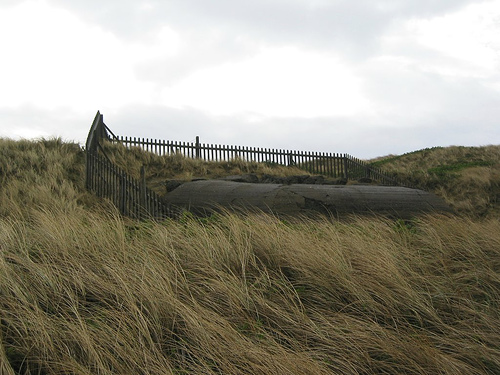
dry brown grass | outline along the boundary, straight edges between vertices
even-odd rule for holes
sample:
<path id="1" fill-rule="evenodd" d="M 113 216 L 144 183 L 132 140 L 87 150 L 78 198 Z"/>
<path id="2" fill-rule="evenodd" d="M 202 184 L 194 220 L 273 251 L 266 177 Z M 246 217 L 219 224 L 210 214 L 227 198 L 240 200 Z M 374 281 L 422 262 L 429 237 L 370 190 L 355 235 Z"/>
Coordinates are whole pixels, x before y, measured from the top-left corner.
<path id="1" fill-rule="evenodd" d="M 78 144 L 64 142 L 60 139 L 43 139 L 35 141 L 22 140 L 16 141 L 0 138 L 0 215 L 12 214 L 16 212 L 21 214 L 30 208 L 39 206 L 69 208 L 77 205 L 81 199 L 86 199 L 90 202 L 94 200 L 84 192 L 85 155 Z"/>
<path id="2" fill-rule="evenodd" d="M 463 214 L 479 217 L 487 216 L 500 218 L 500 146 L 470 147 L 454 147 L 426 149 L 399 156 L 393 155 L 372 160 L 371 164 L 381 169 L 391 176 L 427 191 L 433 192 L 444 199 L 457 211 Z M 249 163 L 239 159 L 218 163 L 186 158 L 181 155 L 159 156 L 136 147 L 128 149 L 118 144 L 106 144 L 107 153 L 113 161 L 138 179 L 141 165 L 146 165 L 146 175 L 149 186 L 162 196 L 165 192 L 165 180 L 170 179 L 189 181 L 195 178 L 219 178 L 224 176 L 251 173 L 259 175 L 287 176 L 309 174 L 303 170 L 293 167 L 289 167 L 266 163 Z"/>
<path id="3" fill-rule="evenodd" d="M 0 225 L 0 374 L 415 374 L 495 374 L 500 372 L 500 221 L 493 219 L 429 216 L 407 222 L 358 217 L 339 222 L 324 217 L 316 219 L 297 218 L 288 222 L 263 214 L 241 215 L 226 213 L 199 220 L 188 216 L 163 222 L 134 222 L 119 216 L 114 207 L 93 201 L 82 189 L 83 161 L 79 149 L 56 140 L 21 143 L 19 151 L 11 141 L 0 142 L 2 175 Z M 64 189 L 56 182 L 65 180 Z"/>
<path id="4" fill-rule="evenodd" d="M 218 178 L 232 175 L 255 174 L 259 177 L 263 175 L 280 176 L 308 175 L 309 173 L 301 169 L 270 163 L 266 163 L 248 162 L 237 158 L 229 161 L 221 162 L 210 162 L 202 160 L 185 157 L 181 154 L 166 155 L 160 156 L 150 152 L 145 151 L 138 147 L 127 148 L 119 144 L 113 143 L 105 143 L 104 148 L 108 156 L 114 163 L 127 171 L 135 178 L 139 178 L 141 166 L 145 165 L 146 177 L 149 186 L 161 195 L 165 194 L 164 182 L 168 179 L 172 179 L 184 181 L 190 181 L 194 178 Z"/>
<path id="5" fill-rule="evenodd" d="M 400 179 L 408 181 L 413 185 L 435 193 L 443 198 L 461 213 L 478 217 L 490 216 L 500 218 L 500 146 L 493 146 L 479 147 L 462 147 L 456 146 L 444 148 L 426 149 L 399 156 L 391 156 L 375 159 L 372 163 L 389 174 L 394 174 Z"/>
<path id="6" fill-rule="evenodd" d="M 33 211 L 30 222 L 13 218 L 0 220 L 0 279 L 3 352 L 8 361 L 3 365 L 15 373 L 154 373 L 311 374 L 331 373 L 486 374 L 500 371 L 499 357 L 500 224 L 493 220 L 481 223 L 459 218 L 426 217 L 410 226 L 389 221 L 357 218 L 348 223 L 301 220 L 289 224 L 267 215 L 239 216 L 229 213 L 201 222 L 190 218 L 162 223 L 126 223 L 114 212 L 103 214 L 76 209 L 70 214 L 56 210 Z"/>

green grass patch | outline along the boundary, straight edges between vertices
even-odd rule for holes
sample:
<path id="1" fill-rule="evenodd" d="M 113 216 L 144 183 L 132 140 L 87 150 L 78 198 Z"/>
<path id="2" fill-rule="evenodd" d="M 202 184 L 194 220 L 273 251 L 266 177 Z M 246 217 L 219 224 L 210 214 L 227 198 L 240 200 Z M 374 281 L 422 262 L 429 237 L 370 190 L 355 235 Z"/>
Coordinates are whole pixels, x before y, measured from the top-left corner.
<path id="1" fill-rule="evenodd" d="M 480 167 L 488 167 L 493 165 L 493 162 L 485 161 L 473 161 L 471 162 L 459 162 L 454 164 L 448 165 L 443 165 L 436 167 L 428 169 L 428 173 L 436 175 L 442 177 L 446 176 L 452 173 L 458 172 L 467 168 Z"/>

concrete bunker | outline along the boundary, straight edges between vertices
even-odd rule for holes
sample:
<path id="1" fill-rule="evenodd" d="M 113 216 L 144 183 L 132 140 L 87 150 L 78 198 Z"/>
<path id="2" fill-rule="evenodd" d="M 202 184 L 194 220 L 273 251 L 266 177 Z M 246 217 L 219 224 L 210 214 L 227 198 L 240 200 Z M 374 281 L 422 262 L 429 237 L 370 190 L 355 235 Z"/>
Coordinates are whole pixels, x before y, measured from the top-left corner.
<path id="1" fill-rule="evenodd" d="M 397 218 L 408 219 L 420 214 L 436 212 L 443 213 L 452 213 L 451 209 L 442 199 L 431 193 L 417 189 L 393 186 L 361 185 L 327 185 L 293 184 L 288 185 L 238 182 L 219 180 L 202 180 L 185 183 L 163 197 L 168 204 L 185 209 L 197 214 L 206 214 L 218 208 L 235 209 L 253 209 L 285 215 L 294 215 L 318 212 L 335 215 L 356 214 L 380 214 Z"/>

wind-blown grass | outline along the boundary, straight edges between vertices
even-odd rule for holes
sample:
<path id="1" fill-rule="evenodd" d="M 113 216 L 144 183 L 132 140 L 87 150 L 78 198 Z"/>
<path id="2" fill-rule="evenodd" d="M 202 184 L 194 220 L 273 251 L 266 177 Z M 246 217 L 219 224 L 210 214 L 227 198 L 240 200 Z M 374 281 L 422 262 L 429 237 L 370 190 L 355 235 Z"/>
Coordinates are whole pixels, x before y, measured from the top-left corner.
<path id="1" fill-rule="evenodd" d="M 500 225 L 496 220 L 476 224 L 466 218 L 424 217 L 410 226 L 385 220 L 359 219 L 346 223 L 301 220 L 290 224 L 266 215 L 244 217 L 226 213 L 203 223 L 193 219 L 155 223 L 126 223 L 114 212 L 108 214 L 38 210 L 29 223 L 17 219 L 0 220 L 0 309 L 4 365 L 16 373 L 182 373 L 245 373 L 249 374 L 324 373 L 492 374 L 500 371 L 499 257 Z"/>
<path id="2" fill-rule="evenodd" d="M 78 144 L 64 142 L 60 139 L 43 139 L 35 141 L 22 140 L 16 141 L 0 138 L 0 215 L 12 215 L 17 214 L 22 215 L 34 207 L 60 207 L 69 208 L 77 205 L 86 194 L 84 191 L 85 155 Z M 93 199 L 87 195 L 89 202 Z"/>
<path id="3" fill-rule="evenodd" d="M 395 176 L 425 190 L 433 192 L 442 197 L 458 211 L 464 214 L 476 216 L 492 216 L 500 218 L 500 146 L 491 145 L 482 147 L 470 147 L 454 146 L 445 148 L 439 147 L 412 152 L 404 155 L 383 157 L 372 161 L 372 165 L 380 168 L 387 173 Z"/>
<path id="4" fill-rule="evenodd" d="M 149 187 L 155 190 L 158 194 L 162 195 L 166 192 L 164 184 L 165 180 L 172 179 L 190 181 L 194 178 L 218 178 L 233 175 L 249 174 L 279 176 L 308 175 L 309 173 L 296 167 L 279 165 L 275 163 L 268 163 L 248 162 L 239 158 L 221 162 L 214 162 L 186 157 L 181 154 L 158 155 L 144 150 L 139 147 L 126 147 L 117 143 L 104 142 L 103 148 L 110 159 L 117 165 L 126 170 L 135 178 L 139 178 L 141 166 L 146 166 L 146 178 Z"/>
<path id="5" fill-rule="evenodd" d="M 16 142 L 0 141 L 2 180 L 0 197 L 0 374 L 394 374 L 495 374 L 500 372 L 500 221 L 465 217 L 424 216 L 408 222 L 376 218 L 351 217 L 344 220 L 298 218 L 288 222 L 269 215 L 225 213 L 202 219 L 189 217 L 161 222 L 136 222 L 119 216 L 115 208 L 88 195 L 83 189 L 83 156 L 79 148 L 57 140 L 21 143 L 16 151 Z"/>

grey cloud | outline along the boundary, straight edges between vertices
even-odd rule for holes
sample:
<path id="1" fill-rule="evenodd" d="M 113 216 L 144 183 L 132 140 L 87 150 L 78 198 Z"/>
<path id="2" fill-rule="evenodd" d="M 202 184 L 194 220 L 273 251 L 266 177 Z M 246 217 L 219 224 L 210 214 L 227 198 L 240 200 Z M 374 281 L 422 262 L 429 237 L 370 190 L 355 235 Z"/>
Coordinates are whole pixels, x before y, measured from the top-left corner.
<path id="1" fill-rule="evenodd" d="M 18 0 L 2 0 L 2 2 L 0 4 L 0 9 L 3 8 L 9 8 L 15 5 L 19 5 L 20 3 L 20 1 Z"/>
<path id="2" fill-rule="evenodd" d="M 414 60 L 406 65 L 383 66 L 369 58 L 384 48 L 379 39 L 394 23 L 414 17 L 438 16 L 475 2 L 462 0 L 355 1 L 333 0 L 318 8 L 310 7 L 311 1 L 289 0 L 285 1 L 257 0 L 252 1 L 206 0 L 150 1 L 151 10 L 141 8 L 147 1 L 125 0 L 47 0 L 52 3 L 71 10 L 87 22 L 97 25 L 127 40 L 145 41 L 161 27 L 166 25 L 181 33 L 185 44 L 178 57 L 147 61 L 135 69 L 141 79 L 163 83 L 172 83 L 202 66 L 236 60 L 255 53 L 257 44 L 298 45 L 323 51 L 339 51 L 345 59 L 350 58 L 377 113 L 372 116 L 354 116 L 350 118 L 263 118 L 259 121 L 251 120 L 251 114 L 215 117 L 194 109 L 178 109 L 140 105 L 117 109 L 100 108 L 112 130 L 121 135 L 192 141 L 198 134 L 204 142 L 275 148 L 348 153 L 361 158 L 370 158 L 392 153 L 396 154 L 432 146 L 498 144 L 500 140 L 496 119 L 500 118 L 500 94 L 479 79 L 451 78 L 424 69 L 444 62 L 439 52 L 427 50 L 415 45 L 399 46 L 387 53 L 403 55 Z M 11 126 L 84 142 L 97 107 L 86 110 L 85 114 L 68 111 L 66 117 L 61 118 L 62 111 L 46 111 L 32 107 L 0 110 L 2 129 Z M 457 62 L 449 59 L 450 67 Z"/>
<path id="3" fill-rule="evenodd" d="M 391 126 L 393 119 L 360 117 L 354 118 L 264 118 L 259 121 L 252 121 L 243 115 L 220 117 L 213 117 L 192 109 L 175 109 L 163 107 L 146 107 L 138 106 L 127 108 L 112 116 L 105 116 L 105 121 L 117 134 L 124 135 L 182 141 L 194 141 L 196 136 L 200 136 L 201 142 L 211 144 L 222 144 L 281 149 L 341 153 L 348 153 L 360 158 L 367 159 L 390 154 L 400 154 L 434 146 L 465 145 L 475 146 L 500 143 L 494 118 L 498 118 L 498 111 L 492 106 L 477 118 L 477 126 L 471 126 L 471 121 L 459 110 L 451 114 L 446 114 L 447 108 L 441 113 L 436 113 L 434 117 L 426 119 L 400 118 L 404 122 L 404 126 Z M 484 102 L 479 101 L 473 105 L 483 109 Z"/>
<path id="4" fill-rule="evenodd" d="M 379 115 L 368 122 L 374 130 L 385 134 L 390 140 L 394 133 L 399 141 L 391 143 L 392 153 L 399 153 L 432 146 L 466 145 L 475 146 L 500 143 L 500 134 L 498 130 L 498 118 L 500 118 L 500 92 L 487 86 L 491 82 L 473 78 L 446 77 L 432 72 L 419 71 L 415 65 L 415 70 L 400 71 L 387 69 L 371 73 L 371 78 L 366 80 L 366 86 L 375 108 L 380 111 Z M 376 133 L 374 138 L 381 138 Z"/>
<path id="5" fill-rule="evenodd" d="M 152 138 L 180 141 L 192 141 L 198 135 L 205 139 L 217 131 L 217 121 L 200 111 L 193 109 L 178 109 L 161 106 L 146 106 L 139 105 L 135 106 L 129 106 L 113 114 L 109 115 L 104 114 L 104 121 L 115 133 L 125 136 Z"/>
<path id="6" fill-rule="evenodd" d="M 473 100 L 463 97 L 463 102 L 455 99 L 456 111 L 450 114 L 447 109 L 426 120 L 416 120 L 409 117 L 399 119 L 406 122 L 405 126 L 396 127 L 391 125 L 383 118 L 264 118 L 259 121 L 252 121 L 245 115 L 214 117 L 194 109 L 176 109 L 165 107 L 143 106 L 128 106 L 117 111 L 102 107 L 105 122 L 116 135 L 193 142 L 198 135 L 202 143 L 239 145 L 243 146 L 321 152 L 346 153 L 365 159 L 391 154 L 399 154 L 433 146 L 466 145 L 475 146 L 500 143 L 500 137 L 495 120 L 500 114 L 495 105 L 499 100 Z M 27 137 L 61 137 L 66 140 L 78 142 L 83 145 L 97 109 L 89 109 L 83 113 L 57 110 L 51 111 L 29 106 L 14 109 L 0 108 L 0 123 L 3 129 L 10 128 L 9 135 L 19 130 L 32 135 Z M 475 113 L 477 117 L 471 120 L 469 113 Z M 480 87 L 470 95 L 479 94 Z M 8 135 L 0 130 L 0 137 Z M 470 111 L 464 110 L 468 102 Z"/>
<path id="7" fill-rule="evenodd" d="M 364 89 L 373 102 L 374 107 L 385 116 L 390 117 L 392 122 L 399 116 L 405 116 L 407 123 L 411 124 L 421 119 L 449 117 L 461 122 L 467 119 L 471 123 L 478 121 L 485 124 L 500 116 L 500 108 L 496 105 L 500 100 L 500 92 L 488 86 L 495 78 L 490 76 L 488 80 L 471 77 L 446 76 L 436 72 L 421 70 L 417 61 L 411 65 L 399 67 L 395 66 L 373 67 L 368 66 L 364 72 Z M 500 81 L 500 75 L 496 77 L 496 81 Z"/>
<path id="8" fill-rule="evenodd" d="M 156 83 L 169 85 L 173 84 L 202 67 L 205 68 L 223 63 L 229 60 L 234 62 L 255 54 L 257 50 L 256 46 L 250 42 L 246 43 L 237 42 L 235 39 L 222 34 L 217 34 L 210 37 L 202 38 L 198 35 L 191 35 L 188 40 L 187 46 L 183 45 L 176 56 L 159 58 L 144 61 L 138 64 L 135 68 L 135 73 L 139 79 Z"/>
<path id="9" fill-rule="evenodd" d="M 181 34 L 183 47 L 178 56 L 147 61 L 136 67 L 136 74 L 141 79 L 169 85 L 202 67 L 238 60 L 257 52 L 256 45 L 298 45 L 305 49 L 313 49 L 340 54 L 352 64 L 376 54 L 380 47 L 380 38 L 394 22 L 414 17 L 427 17 L 453 11 L 471 2 L 471 0 L 443 0 L 439 2 L 432 0 L 386 0 L 382 1 L 362 0 L 355 1 L 347 0 L 329 1 L 317 6 L 312 6 L 313 2 L 300 0 L 247 0 L 243 1 L 225 0 L 178 0 L 162 1 L 108 0 L 104 2 L 99 0 L 48 0 L 54 4 L 72 10 L 85 20 L 113 33 L 121 38 L 138 42 L 147 42 L 162 26 L 168 26 Z"/>
<path id="10" fill-rule="evenodd" d="M 85 19 L 113 32 L 122 37 L 140 39 L 146 37 L 148 33 L 164 25 L 170 25 L 176 29 L 192 32 L 195 28 L 203 34 L 210 29 L 217 29 L 232 36 L 244 35 L 271 43 L 302 43 L 315 46 L 335 45 L 337 41 L 343 44 L 360 44 L 360 48 L 367 47 L 394 19 L 413 17 L 427 17 L 453 11 L 473 1 L 469 0 L 444 0 L 437 2 L 433 0 L 413 0 L 404 2 L 393 0 L 378 1 L 366 0 L 353 1 L 347 0 L 331 1 L 322 6 L 312 7 L 308 1 L 252 0 L 241 1 L 227 0 L 215 0 L 211 1 L 197 0 L 157 1 L 109 0 L 105 2 L 97 0 L 50 0 L 61 7 L 72 9 Z M 150 8 L 145 7 L 148 3 Z"/>
<path id="11" fill-rule="evenodd" d="M 310 120 L 274 118 L 265 118 L 260 121 L 249 120 L 250 116 L 244 115 L 225 116 L 215 117 L 194 109 L 175 109 L 166 107 L 144 106 L 131 106 L 111 116 L 105 116 L 105 123 L 115 132 L 122 135 L 137 137 L 145 137 L 181 141 L 193 141 L 198 135 L 203 143 L 214 144 L 228 144 L 253 147 L 290 149 L 300 149 L 312 147 L 315 143 L 306 140 L 313 126 L 318 126 L 318 139 L 320 132 L 320 128 L 331 120 L 322 119 L 316 120 Z"/>

